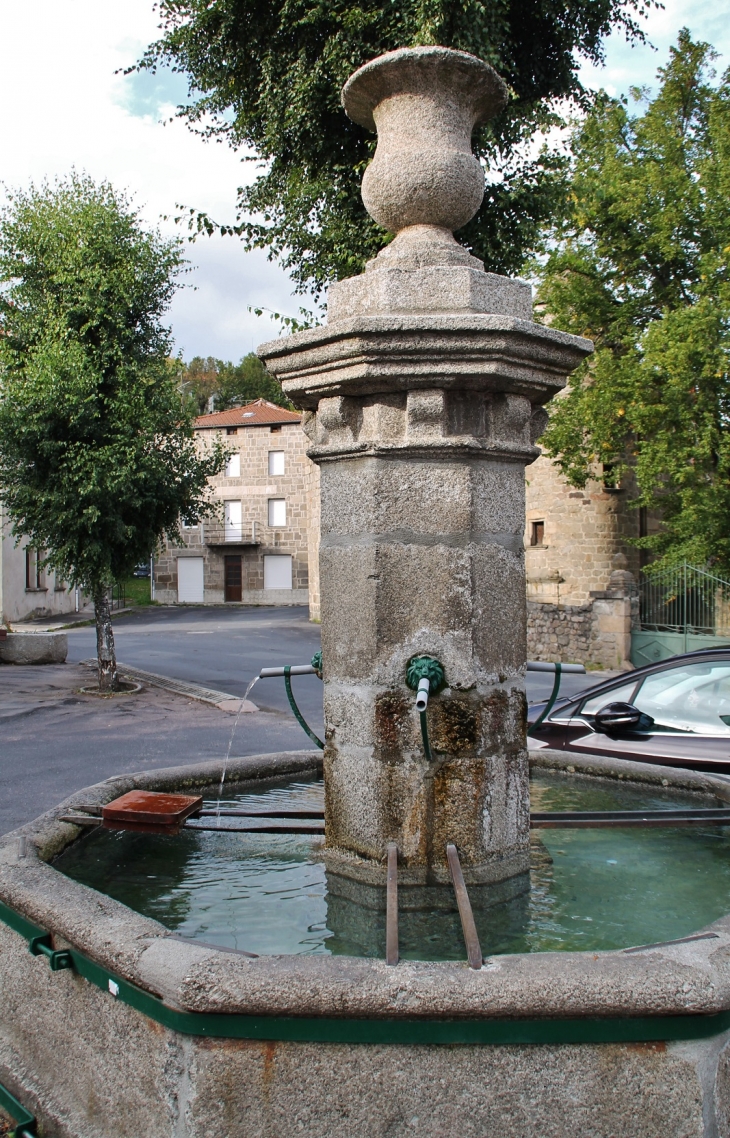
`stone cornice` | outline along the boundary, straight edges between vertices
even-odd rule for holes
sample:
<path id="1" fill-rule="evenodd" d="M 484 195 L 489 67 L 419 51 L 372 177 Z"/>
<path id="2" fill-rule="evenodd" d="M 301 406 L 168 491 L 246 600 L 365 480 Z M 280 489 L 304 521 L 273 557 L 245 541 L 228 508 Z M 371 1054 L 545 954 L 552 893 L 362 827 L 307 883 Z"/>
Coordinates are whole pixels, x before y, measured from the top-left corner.
<path id="1" fill-rule="evenodd" d="M 433 388 L 507 392 L 526 396 L 534 404 L 543 404 L 564 386 L 565 378 L 594 349 L 591 341 L 551 329 L 520 318 L 483 314 L 447 314 L 353 317 L 260 345 L 258 354 L 288 396 L 303 409 L 316 410 L 320 399 L 337 395 L 365 396 L 424 388 Z"/>

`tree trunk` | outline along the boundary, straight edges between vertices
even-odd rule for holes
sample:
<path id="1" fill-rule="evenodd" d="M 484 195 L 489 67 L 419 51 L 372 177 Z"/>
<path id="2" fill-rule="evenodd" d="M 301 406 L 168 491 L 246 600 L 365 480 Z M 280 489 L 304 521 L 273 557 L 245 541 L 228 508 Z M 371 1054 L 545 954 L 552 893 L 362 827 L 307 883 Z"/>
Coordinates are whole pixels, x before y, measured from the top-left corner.
<path id="1" fill-rule="evenodd" d="M 95 618 L 97 639 L 97 650 L 99 681 L 99 691 L 118 691 L 118 682 L 114 639 L 108 590 L 102 587 L 94 591 Z"/>

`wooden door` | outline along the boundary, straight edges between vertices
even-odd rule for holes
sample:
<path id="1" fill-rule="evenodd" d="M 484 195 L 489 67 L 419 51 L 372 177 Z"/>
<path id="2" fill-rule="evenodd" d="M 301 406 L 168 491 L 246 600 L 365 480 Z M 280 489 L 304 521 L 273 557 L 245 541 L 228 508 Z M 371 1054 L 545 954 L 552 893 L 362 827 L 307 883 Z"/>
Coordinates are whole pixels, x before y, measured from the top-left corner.
<path id="1" fill-rule="evenodd" d="M 224 559 L 224 598 L 226 602 L 233 601 L 242 602 L 242 559 L 240 555 L 226 555 Z"/>

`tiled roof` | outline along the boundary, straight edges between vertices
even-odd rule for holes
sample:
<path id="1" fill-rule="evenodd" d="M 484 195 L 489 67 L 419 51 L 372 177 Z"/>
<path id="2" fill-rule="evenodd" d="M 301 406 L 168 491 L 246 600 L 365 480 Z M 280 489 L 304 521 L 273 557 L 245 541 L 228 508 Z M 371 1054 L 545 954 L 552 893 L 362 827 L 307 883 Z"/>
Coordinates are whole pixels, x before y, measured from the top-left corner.
<path id="1" fill-rule="evenodd" d="M 301 422 L 301 414 L 292 412 L 260 398 L 244 406 L 200 416 L 195 421 L 195 429 L 219 428 L 235 426 L 265 426 Z"/>

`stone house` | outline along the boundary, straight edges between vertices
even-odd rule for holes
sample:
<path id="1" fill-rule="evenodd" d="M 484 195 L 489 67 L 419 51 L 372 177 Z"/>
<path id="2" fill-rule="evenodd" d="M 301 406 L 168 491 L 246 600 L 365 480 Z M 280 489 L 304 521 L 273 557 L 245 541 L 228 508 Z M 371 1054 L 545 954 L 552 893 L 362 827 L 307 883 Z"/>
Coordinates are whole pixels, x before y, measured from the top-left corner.
<path id="1" fill-rule="evenodd" d="M 155 600 L 164 603 L 189 603 L 308 604 L 309 595 L 309 555 L 311 502 L 318 472 L 306 455 L 306 439 L 300 427 L 302 416 L 259 398 L 249 405 L 198 417 L 194 426 L 200 448 L 218 439 L 231 451 L 225 469 L 211 481 L 219 506 L 216 518 L 183 529 L 183 546 L 166 543 L 154 561 Z"/>
<path id="2" fill-rule="evenodd" d="M 84 596 L 68 586 L 54 571 L 42 567 L 43 555 L 31 546 L 25 537 L 17 544 L 11 533 L 9 520 L 3 515 L 3 508 L 0 502 L 0 625 L 10 625 L 14 623 L 37 618 L 51 618 L 76 611 L 77 606 L 85 606 L 87 602 Z"/>
<path id="3" fill-rule="evenodd" d="M 528 654 L 535 659 L 583 662 L 596 667 L 619 668 L 630 667 L 631 631 L 638 625 L 638 597 L 636 584 L 641 565 L 640 552 L 628 542 L 646 532 L 645 512 L 633 509 L 628 504 L 635 490 L 629 477 L 614 486 L 604 486 L 603 480 L 590 480 L 583 491 L 570 486 L 550 459 L 543 455 L 526 470 L 526 530 L 525 535 L 528 623 Z"/>

